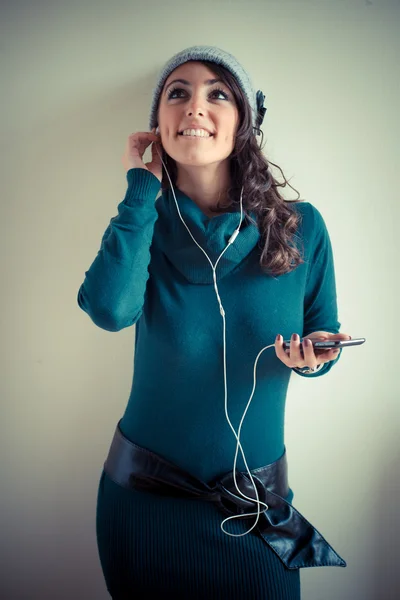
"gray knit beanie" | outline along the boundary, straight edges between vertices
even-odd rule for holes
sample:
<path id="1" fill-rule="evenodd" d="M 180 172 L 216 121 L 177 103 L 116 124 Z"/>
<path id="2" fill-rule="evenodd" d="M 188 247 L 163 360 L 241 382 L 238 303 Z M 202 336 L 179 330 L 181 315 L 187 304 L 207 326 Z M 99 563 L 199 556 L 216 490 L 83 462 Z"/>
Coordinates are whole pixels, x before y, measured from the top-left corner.
<path id="1" fill-rule="evenodd" d="M 157 110 L 159 99 L 161 93 L 165 82 L 170 73 L 179 66 L 188 61 L 207 60 L 223 66 L 229 70 L 235 77 L 239 86 L 241 87 L 248 100 L 252 110 L 252 117 L 253 127 L 259 128 L 262 122 L 267 109 L 263 105 L 265 97 L 260 90 L 255 94 L 250 77 L 234 56 L 219 48 L 210 46 L 193 46 L 182 51 L 173 56 L 164 66 L 160 73 L 158 81 L 153 93 L 149 125 L 150 131 L 158 125 L 157 118 Z"/>

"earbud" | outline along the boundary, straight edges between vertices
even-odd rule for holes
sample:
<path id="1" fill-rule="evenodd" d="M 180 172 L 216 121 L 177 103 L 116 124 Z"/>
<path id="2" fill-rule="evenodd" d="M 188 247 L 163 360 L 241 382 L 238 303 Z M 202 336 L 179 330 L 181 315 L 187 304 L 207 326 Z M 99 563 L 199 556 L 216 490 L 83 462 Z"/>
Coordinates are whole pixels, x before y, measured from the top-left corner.
<path id="1" fill-rule="evenodd" d="M 157 136 L 160 132 L 160 130 L 158 126 L 157 127 L 155 132 Z"/>

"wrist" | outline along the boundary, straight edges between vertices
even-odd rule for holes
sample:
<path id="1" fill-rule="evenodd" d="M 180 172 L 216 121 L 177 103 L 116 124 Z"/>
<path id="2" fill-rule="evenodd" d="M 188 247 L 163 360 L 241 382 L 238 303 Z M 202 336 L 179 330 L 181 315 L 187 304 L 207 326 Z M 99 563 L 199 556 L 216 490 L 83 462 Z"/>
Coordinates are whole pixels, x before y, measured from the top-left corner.
<path id="1" fill-rule="evenodd" d="M 312 374 L 317 372 L 322 369 L 325 363 L 320 363 L 320 364 L 313 368 L 307 366 L 301 367 L 293 367 L 292 369 L 300 373 L 305 374 Z"/>

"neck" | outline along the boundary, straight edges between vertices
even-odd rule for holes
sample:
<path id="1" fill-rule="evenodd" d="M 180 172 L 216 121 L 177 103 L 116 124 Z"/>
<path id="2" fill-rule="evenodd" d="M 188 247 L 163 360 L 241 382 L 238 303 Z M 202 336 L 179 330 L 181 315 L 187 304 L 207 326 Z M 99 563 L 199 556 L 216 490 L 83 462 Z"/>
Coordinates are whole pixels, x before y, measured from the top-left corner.
<path id="1" fill-rule="evenodd" d="M 198 205 L 197 206 L 208 216 L 212 217 L 219 213 L 211 211 L 216 208 L 217 202 L 226 203 L 227 199 L 227 191 L 230 185 L 229 161 L 222 161 L 222 162 L 201 166 L 181 165 L 177 164 L 178 173 L 177 174 L 176 186 Z"/>

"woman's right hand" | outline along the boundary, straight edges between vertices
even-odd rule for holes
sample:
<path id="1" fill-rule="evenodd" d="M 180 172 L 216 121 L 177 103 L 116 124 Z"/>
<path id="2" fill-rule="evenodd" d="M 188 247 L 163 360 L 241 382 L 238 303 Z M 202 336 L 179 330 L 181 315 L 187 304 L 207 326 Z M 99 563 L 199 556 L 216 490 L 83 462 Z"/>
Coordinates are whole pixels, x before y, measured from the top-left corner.
<path id="1" fill-rule="evenodd" d="M 156 149 L 156 144 L 161 155 L 162 151 L 161 136 L 155 134 L 155 128 L 150 132 L 139 132 L 129 135 L 125 148 L 124 154 L 122 158 L 122 163 L 126 171 L 133 168 L 140 168 L 148 170 L 156 176 L 162 182 L 162 163 Z M 144 164 L 142 158 L 147 148 L 152 143 L 152 161 Z"/>

